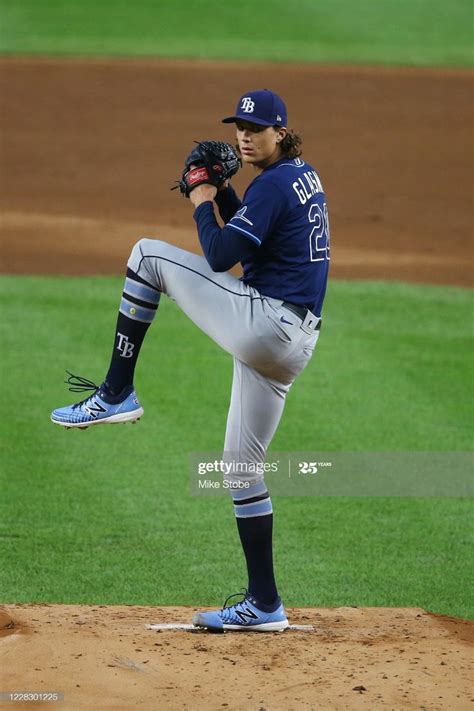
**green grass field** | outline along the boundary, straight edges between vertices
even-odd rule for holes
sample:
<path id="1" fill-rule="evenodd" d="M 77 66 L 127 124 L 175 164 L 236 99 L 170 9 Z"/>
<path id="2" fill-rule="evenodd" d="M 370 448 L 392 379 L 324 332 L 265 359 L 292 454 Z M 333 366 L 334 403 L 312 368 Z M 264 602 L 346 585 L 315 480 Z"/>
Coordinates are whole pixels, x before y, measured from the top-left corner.
<path id="1" fill-rule="evenodd" d="M 74 400 L 62 383 L 65 368 L 100 381 L 108 364 L 121 278 L 43 278 L 4 276 L 0 278 L 2 338 L 1 376 L 4 410 L 0 428 L 1 463 L 0 530 L 0 601 L 129 604 L 216 604 L 245 584 L 245 572 L 230 500 L 189 496 L 188 452 L 221 449 L 231 380 L 232 362 L 170 303 L 164 300 L 141 357 L 136 383 L 146 414 L 140 424 L 67 432 L 49 423 L 49 410 Z M 272 451 L 460 451 L 472 449 L 472 291 L 393 284 L 332 281 L 328 294 L 323 331 L 316 355 L 291 392 L 281 426 L 272 445 Z M 0 0 L 0 54 L 20 54 L 189 57 L 222 59 L 395 64 L 415 66 L 472 66 L 472 4 L 467 0 L 374 0 L 288 3 L 281 0 L 227 4 L 213 0 L 138 0 L 134 3 L 123 0 Z M 320 606 L 359 605 L 423 607 L 438 612 L 473 618 L 472 579 L 473 499 L 461 498 L 274 498 L 277 579 L 286 604 Z"/>
<path id="2" fill-rule="evenodd" d="M 219 0 L 182 1 L 168 0 L 80 0 L 50 0 L 46 2 L 35 0 L 0 0 L 0 52 L 87 55 L 189 57 L 252 60 L 403 64 L 407 65 L 472 66 L 472 4 L 467 0 L 452 0 L 448 3 L 438 0 L 360 0 L 355 4 L 349 0 L 300 0 L 296 5 L 280 0 L 242 0 L 238 4 L 223 3 Z"/>
<path id="3" fill-rule="evenodd" d="M 1 601 L 155 604 L 213 604 L 245 584 L 245 574 L 230 499 L 189 496 L 188 451 L 221 449 L 232 373 L 232 360 L 195 327 L 172 303 L 165 299 L 143 349 L 135 384 L 146 411 L 140 424 L 66 431 L 48 422 L 51 409 L 75 400 L 62 382 L 65 368 L 100 381 L 108 364 L 122 279 L 117 277 L 50 278 L 2 276 L 0 282 L 2 325 L 2 383 L 6 412 L 1 424 L 2 472 L 0 507 Z M 470 318 L 473 292 L 463 289 L 333 281 L 329 291 L 323 331 L 314 360 L 293 387 L 272 450 L 464 450 L 472 447 L 472 398 L 468 392 L 472 374 Z M 468 582 L 472 573 L 472 500 L 463 498 L 276 498 L 276 559 L 281 591 L 288 605 L 347 605 L 418 606 L 444 613 L 474 617 Z"/>

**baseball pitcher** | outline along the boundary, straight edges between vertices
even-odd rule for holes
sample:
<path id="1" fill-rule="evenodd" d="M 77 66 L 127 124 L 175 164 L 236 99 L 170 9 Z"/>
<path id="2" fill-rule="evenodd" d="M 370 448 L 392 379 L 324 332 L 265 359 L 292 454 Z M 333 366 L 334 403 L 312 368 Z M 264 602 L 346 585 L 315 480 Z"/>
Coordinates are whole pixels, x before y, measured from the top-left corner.
<path id="1" fill-rule="evenodd" d="M 326 197 L 317 171 L 301 158 L 301 138 L 287 128 L 287 109 L 281 97 L 267 89 L 246 92 L 239 100 L 234 114 L 222 122 L 235 124 L 237 147 L 214 141 L 202 141 L 189 153 L 178 187 L 195 207 L 193 215 L 204 256 L 195 255 L 163 241 L 142 238 L 133 248 L 128 264 L 109 370 L 101 386 L 69 373 L 70 391 L 92 391 L 81 402 L 52 411 L 51 421 L 66 428 L 133 421 L 144 414 L 133 385 L 135 367 L 146 332 L 156 315 L 162 293 L 171 298 L 198 327 L 233 357 L 234 371 L 224 446 L 223 458 L 261 465 L 281 418 L 288 390 L 309 361 L 319 338 L 330 256 L 330 237 Z M 278 593 L 273 570 L 272 536 L 273 518 L 271 499 L 259 467 L 252 467 L 253 474 L 239 472 L 227 474 L 238 530 L 248 569 L 248 589 L 243 598 L 216 611 L 195 613 L 194 625 L 216 630 L 282 631 L 288 626 L 287 615 Z M 253 168 L 254 176 L 241 201 L 229 181 L 243 163 Z M 244 273 L 240 279 L 228 271 L 240 261 Z M 224 226 L 216 219 L 216 207 Z"/>

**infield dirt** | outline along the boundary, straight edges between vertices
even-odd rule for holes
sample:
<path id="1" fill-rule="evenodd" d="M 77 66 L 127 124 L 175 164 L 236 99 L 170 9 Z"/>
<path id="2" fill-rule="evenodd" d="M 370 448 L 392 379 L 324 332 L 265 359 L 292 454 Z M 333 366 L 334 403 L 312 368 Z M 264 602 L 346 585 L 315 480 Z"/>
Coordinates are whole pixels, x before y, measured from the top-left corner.
<path id="1" fill-rule="evenodd" d="M 235 98 L 246 90 L 268 85 L 288 99 L 291 127 L 304 135 L 304 155 L 320 172 L 328 194 L 332 236 L 332 276 L 357 279 L 368 278 L 472 286 L 472 74 L 466 71 L 220 64 L 200 62 L 21 59 L 4 58 L 0 60 L 2 159 L 1 272 L 22 274 L 122 274 L 132 245 L 141 236 L 155 237 L 200 252 L 188 202 L 170 189 L 195 138 L 232 139 L 232 133 L 218 121 L 234 109 Z M 467 709 L 472 702 L 472 657 L 473 623 L 430 614 L 418 609 L 291 609 L 291 623 L 314 624 L 314 632 L 260 635 L 152 632 L 144 624 L 190 622 L 192 609 L 180 608 L 44 605 L 6 605 L 0 616 L 0 691 L 61 691 L 66 699 L 56 707 L 73 711 L 85 709 L 246 709 L 274 711 L 300 709 Z M 252 179 L 251 171 L 245 168 L 234 182 L 239 192 Z M 36 708 L 39 704 L 5 703 L 5 708 Z"/>
<path id="2" fill-rule="evenodd" d="M 329 200 L 332 243 L 332 277 L 394 279 L 466 286 L 472 284 L 472 73 L 464 71 L 219 63 L 201 62 L 19 59 L 5 58 L 0 59 L 0 92 L 2 96 L 2 245 L 0 270 L 4 272 L 61 274 L 122 273 L 132 245 L 141 236 L 155 237 L 200 252 L 189 202 L 170 190 L 195 139 L 213 138 L 233 141 L 233 129 L 220 123 L 220 118 L 233 112 L 238 95 L 254 87 L 269 86 L 287 98 L 291 127 L 304 136 L 304 155 L 320 172 Z M 252 180 L 252 169 L 246 168 L 233 180 L 239 191 Z"/>
<path id="3" fill-rule="evenodd" d="M 287 631 L 273 634 L 245 633 L 212 634 L 204 632 L 147 630 L 147 623 L 189 623 L 193 609 L 182 608 L 45 605 L 8 605 L 0 613 L 0 651 L 2 663 L 2 690 L 54 691 L 64 693 L 64 701 L 49 705 L 53 708 L 82 711 L 93 708 L 124 711 L 139 707 L 148 710 L 211 709 L 296 711 L 300 709 L 414 709 L 431 711 L 468 708 L 472 699 L 472 644 L 474 640 L 474 623 L 424 612 L 420 609 L 345 608 L 325 609 L 296 609 L 289 611 L 290 623 L 315 626 L 312 632 Z M 31 708 L 39 704 L 14 702 L 5 707 Z"/>

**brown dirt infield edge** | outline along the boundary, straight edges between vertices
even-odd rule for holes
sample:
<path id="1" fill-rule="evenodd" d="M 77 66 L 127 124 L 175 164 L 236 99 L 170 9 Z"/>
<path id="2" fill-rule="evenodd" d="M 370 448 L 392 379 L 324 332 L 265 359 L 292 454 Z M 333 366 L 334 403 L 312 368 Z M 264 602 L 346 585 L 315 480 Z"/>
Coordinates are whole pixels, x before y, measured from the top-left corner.
<path id="1" fill-rule="evenodd" d="M 195 62 L 0 58 L 2 154 L 1 272 L 16 274 L 122 274 L 131 246 L 141 236 L 157 237 L 199 253 L 189 203 L 170 190 L 194 138 L 232 139 L 217 119 L 233 110 L 235 97 L 250 88 L 269 85 L 287 98 L 292 127 L 304 135 L 305 156 L 320 171 L 329 199 L 332 239 L 332 276 L 355 279 L 368 278 L 472 286 L 472 72 L 402 69 Z M 66 699 L 52 708 L 71 709 L 245 709 L 266 710 L 387 708 L 428 710 L 468 708 L 472 701 L 471 672 L 473 623 L 413 609 L 290 609 L 290 622 L 315 625 L 314 633 L 286 632 L 281 635 L 210 635 L 201 633 L 148 631 L 144 624 L 156 622 L 190 622 L 192 609 L 180 608 L 49 605 L 6 605 L 0 613 L 0 691 L 63 691 Z M 247 168 L 233 181 L 240 192 L 253 176 Z M 38 703 L 2 703 L 2 708 L 38 708 Z"/>
<path id="2" fill-rule="evenodd" d="M 0 611 L 1 690 L 64 692 L 64 701 L 49 706 L 76 711 L 95 708 L 125 711 L 137 707 L 145 709 L 235 709 L 272 710 L 385 708 L 426 710 L 467 709 L 472 699 L 472 664 L 473 622 L 428 613 L 420 609 L 351 608 L 289 610 L 290 624 L 314 625 L 314 632 L 287 631 L 273 634 L 243 633 L 211 634 L 204 632 L 146 630 L 147 623 L 190 623 L 194 608 L 61 605 L 5 605 Z M 6 703 L 6 707 L 31 708 L 39 704 Z"/>
<path id="3" fill-rule="evenodd" d="M 253 86 L 270 86 L 287 98 L 291 126 L 304 136 L 304 155 L 320 172 L 327 192 L 331 223 L 333 277 L 383 279 L 472 286 L 472 163 L 473 130 L 472 71 L 305 65 L 238 64 L 195 61 L 87 60 L 0 57 L 0 93 L 2 97 L 2 196 L 0 272 L 12 273 L 61 274 L 122 273 L 132 245 L 141 236 L 152 236 L 200 253 L 189 202 L 170 189 L 195 138 L 233 139 L 233 129 L 221 124 L 219 119 L 233 111 L 236 97 Z M 240 193 L 251 180 L 252 170 L 245 167 L 233 181 Z"/>

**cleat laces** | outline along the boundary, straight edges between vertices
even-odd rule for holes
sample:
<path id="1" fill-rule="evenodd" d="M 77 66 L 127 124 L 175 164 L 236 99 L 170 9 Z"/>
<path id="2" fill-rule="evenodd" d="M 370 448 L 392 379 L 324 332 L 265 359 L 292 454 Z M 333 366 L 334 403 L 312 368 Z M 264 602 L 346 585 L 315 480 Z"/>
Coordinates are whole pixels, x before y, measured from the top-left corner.
<path id="1" fill-rule="evenodd" d="M 64 383 L 69 385 L 69 391 L 74 392 L 79 392 L 94 391 L 94 395 L 99 390 L 99 386 L 92 381 L 86 378 L 72 374 L 72 372 L 65 370 L 69 377 Z M 91 399 L 92 395 L 88 395 L 87 397 L 72 406 L 73 411 Z"/>
<path id="2" fill-rule="evenodd" d="M 227 597 L 223 605 L 223 609 L 229 609 L 238 605 L 242 603 L 246 598 L 248 593 L 247 589 L 243 589 L 241 592 L 235 593 Z M 242 599 L 235 603 L 227 607 L 227 605 L 228 601 L 232 598 L 236 597 L 241 595 Z"/>
<path id="3" fill-rule="evenodd" d="M 70 385 L 69 390 L 72 392 L 83 392 L 89 390 L 96 390 L 100 388 L 92 381 L 82 377 L 73 374 L 69 371 L 65 370 L 69 377 L 67 381 L 63 381 L 67 384 Z"/>
<path id="4" fill-rule="evenodd" d="M 221 618 L 224 623 L 241 623 L 240 619 L 235 615 L 235 609 L 243 603 L 244 603 L 247 597 L 248 592 L 245 588 L 241 592 L 235 593 L 227 597 L 224 603 L 221 613 Z M 228 606 L 227 607 L 227 603 L 233 598 L 237 597 L 240 596 L 241 598 L 240 600 Z"/>

